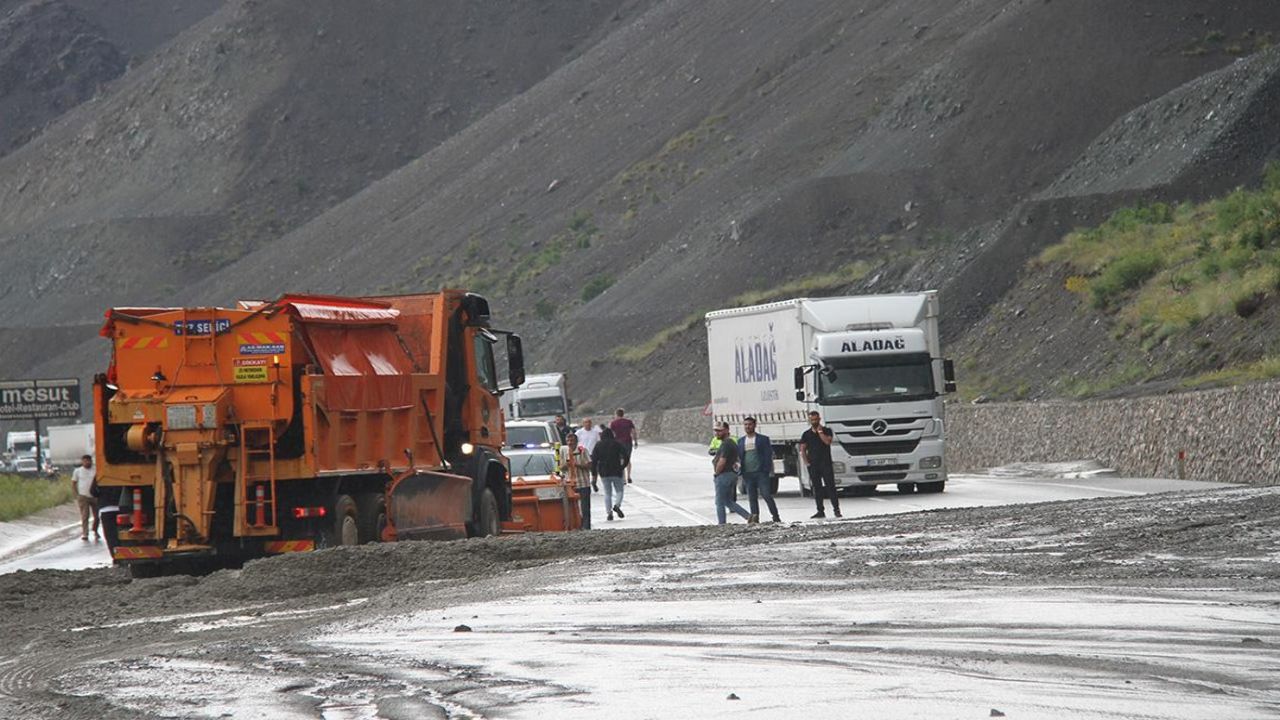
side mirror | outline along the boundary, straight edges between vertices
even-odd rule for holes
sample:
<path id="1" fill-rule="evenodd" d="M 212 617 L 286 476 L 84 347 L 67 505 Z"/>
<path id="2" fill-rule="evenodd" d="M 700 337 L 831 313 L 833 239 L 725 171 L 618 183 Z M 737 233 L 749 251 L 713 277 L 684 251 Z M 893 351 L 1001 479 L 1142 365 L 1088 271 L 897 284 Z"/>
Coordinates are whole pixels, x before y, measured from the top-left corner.
<path id="1" fill-rule="evenodd" d="M 567 410 L 571 412 L 574 408 L 574 403 L 572 399 L 571 398 L 567 400 Z"/>
<path id="2" fill-rule="evenodd" d="M 522 341 L 518 335 L 513 333 L 506 335 L 506 350 L 508 362 L 508 376 L 512 388 L 517 388 L 524 383 L 526 378 L 524 365 Z"/>
<path id="3" fill-rule="evenodd" d="M 944 359 L 943 363 L 944 385 L 944 391 L 948 393 L 955 392 L 957 388 L 955 380 L 954 362 L 950 359 Z"/>
<path id="4" fill-rule="evenodd" d="M 806 402 L 806 393 L 802 390 L 797 390 L 795 394 L 796 400 L 800 402 Z"/>
<path id="5" fill-rule="evenodd" d="M 804 384 L 805 368 L 802 366 L 794 368 L 794 386 L 797 391 L 804 391 Z"/>

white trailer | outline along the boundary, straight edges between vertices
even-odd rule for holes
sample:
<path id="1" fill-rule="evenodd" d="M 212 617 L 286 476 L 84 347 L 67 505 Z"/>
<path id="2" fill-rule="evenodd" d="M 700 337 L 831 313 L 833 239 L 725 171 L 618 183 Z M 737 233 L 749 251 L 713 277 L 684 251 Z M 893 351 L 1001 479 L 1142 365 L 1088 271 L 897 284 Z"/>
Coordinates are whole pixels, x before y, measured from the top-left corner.
<path id="1" fill-rule="evenodd" d="M 564 372 L 532 375 L 527 376 L 524 383 L 518 388 L 508 391 L 503 399 L 507 419 L 535 420 L 553 420 L 556 415 L 564 415 L 568 422 L 572 408 L 572 403 L 567 394 L 567 384 Z"/>
<path id="2" fill-rule="evenodd" d="M 48 456 L 53 465 L 65 467 L 78 464 L 83 455 L 95 455 L 95 436 L 93 423 L 78 424 L 48 427 L 49 452 Z"/>
<path id="3" fill-rule="evenodd" d="M 797 476 L 804 495 L 812 491 L 797 448 L 800 436 L 808 427 L 808 411 L 816 409 L 835 436 L 832 452 L 837 487 L 858 494 L 869 494 L 879 484 L 895 484 L 901 492 L 942 492 L 947 478 L 944 447 L 944 393 L 954 390 L 951 362 L 940 356 L 937 292 L 792 300 L 712 312 L 706 316 L 713 417 L 729 423 L 738 435 L 745 417 L 757 418 L 757 431 L 769 437 L 774 445 L 775 475 Z"/>

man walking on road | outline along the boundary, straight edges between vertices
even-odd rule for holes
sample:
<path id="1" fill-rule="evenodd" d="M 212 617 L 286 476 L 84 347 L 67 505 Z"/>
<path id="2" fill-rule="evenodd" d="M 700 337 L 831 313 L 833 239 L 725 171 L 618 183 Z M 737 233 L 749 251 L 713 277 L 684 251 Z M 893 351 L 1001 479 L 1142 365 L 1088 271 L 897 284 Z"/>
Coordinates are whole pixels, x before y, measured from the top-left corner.
<path id="1" fill-rule="evenodd" d="M 625 417 L 625 412 L 624 408 L 618 408 L 615 413 L 616 417 L 610 424 L 609 428 L 613 433 L 617 441 L 623 448 L 626 455 L 627 464 L 626 469 L 626 482 L 630 484 L 632 480 L 631 469 L 631 462 L 633 450 L 638 443 L 638 433 L 635 425 L 630 419 Z"/>
<path id="2" fill-rule="evenodd" d="M 575 487 L 580 500 L 581 529 L 586 530 L 591 529 L 591 511 L 590 500 L 593 483 L 591 472 L 592 462 L 584 447 L 580 444 L 577 435 L 570 432 L 566 437 L 567 444 L 560 449 L 561 463 L 569 483 Z"/>
<path id="3" fill-rule="evenodd" d="M 88 538 L 90 517 L 92 517 L 92 529 L 95 539 L 99 537 L 99 518 L 97 512 L 97 502 L 93 494 L 96 471 L 93 466 L 93 458 L 89 455 L 83 455 L 80 464 L 72 473 L 72 482 L 77 499 L 81 522 L 82 531 L 81 540 L 87 542 Z"/>
<path id="4" fill-rule="evenodd" d="M 810 428 L 801 435 L 800 446 L 803 461 L 807 467 L 817 511 L 810 519 L 826 518 L 823 499 L 824 495 L 829 498 L 835 517 L 842 517 L 835 484 L 831 450 L 833 439 L 832 431 L 821 424 L 820 414 L 816 411 L 810 411 L 809 416 Z"/>
<path id="5" fill-rule="evenodd" d="M 724 422 L 718 422 L 715 426 L 716 437 L 722 440 L 713 460 L 716 511 L 718 524 L 726 524 L 727 510 L 731 510 L 750 522 L 751 514 L 736 501 L 733 496 L 737 478 L 735 467 L 739 460 L 738 446 L 729 434 L 729 425 Z"/>
<path id="6" fill-rule="evenodd" d="M 625 485 L 623 475 L 628 462 L 626 453 L 620 443 L 615 440 L 611 429 L 606 428 L 602 430 L 600 439 L 591 455 L 594 472 L 604 484 L 605 503 L 608 510 L 607 520 L 613 520 L 616 513 L 619 518 L 626 518 L 621 507 Z"/>
<path id="7" fill-rule="evenodd" d="M 739 439 L 738 443 L 741 454 L 741 474 L 745 483 L 749 500 L 750 514 L 749 523 L 758 523 L 760 514 L 759 501 L 761 494 L 770 511 L 774 523 L 781 522 L 777 506 L 772 496 L 772 471 L 773 463 L 771 441 L 767 436 L 755 432 L 757 422 L 754 417 L 746 417 L 744 421 L 744 435 Z"/>

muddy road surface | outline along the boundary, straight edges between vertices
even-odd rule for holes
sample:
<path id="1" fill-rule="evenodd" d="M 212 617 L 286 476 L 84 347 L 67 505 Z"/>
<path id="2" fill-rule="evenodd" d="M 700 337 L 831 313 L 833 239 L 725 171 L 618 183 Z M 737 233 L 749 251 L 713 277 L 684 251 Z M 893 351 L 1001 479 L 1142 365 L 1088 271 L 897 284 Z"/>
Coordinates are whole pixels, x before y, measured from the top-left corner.
<path id="1" fill-rule="evenodd" d="M 1237 488 L 993 507 L 965 507 L 792 525 L 687 526 L 347 548 L 253 562 L 240 571 L 134 581 L 115 569 L 19 572 L 0 576 L 4 644 L 0 649 L 0 718 L 403 718 L 774 717 L 987 718 L 1280 718 L 1280 488 Z"/>

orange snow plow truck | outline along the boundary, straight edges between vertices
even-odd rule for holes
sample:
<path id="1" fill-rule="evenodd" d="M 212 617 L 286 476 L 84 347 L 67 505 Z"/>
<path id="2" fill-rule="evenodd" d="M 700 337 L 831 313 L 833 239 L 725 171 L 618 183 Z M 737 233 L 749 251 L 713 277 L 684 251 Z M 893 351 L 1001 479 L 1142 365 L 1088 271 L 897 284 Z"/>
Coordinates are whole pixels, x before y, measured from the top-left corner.
<path id="1" fill-rule="evenodd" d="M 119 541 L 112 556 L 139 577 L 208 566 L 235 565 L 251 557 L 375 541 L 493 535 L 512 519 L 512 495 L 507 463 L 500 452 L 504 439 L 494 347 L 504 335 L 510 384 L 523 383 L 523 355 L 519 336 L 490 328 L 489 302 L 478 295 L 447 289 L 439 293 L 376 298 L 287 295 L 272 302 L 240 302 L 236 308 L 116 308 L 108 311 L 101 334 L 112 341 L 112 363 L 94 382 L 98 483 L 105 493 L 120 492 Z"/>

